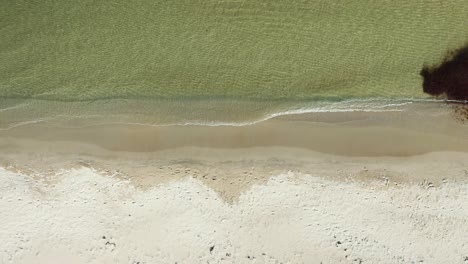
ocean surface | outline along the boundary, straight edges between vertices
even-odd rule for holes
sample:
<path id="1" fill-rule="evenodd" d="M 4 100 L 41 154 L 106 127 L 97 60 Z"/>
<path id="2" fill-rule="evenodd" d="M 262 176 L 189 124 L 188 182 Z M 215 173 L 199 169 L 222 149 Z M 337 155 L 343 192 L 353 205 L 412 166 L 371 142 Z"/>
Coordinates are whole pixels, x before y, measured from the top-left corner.
<path id="1" fill-rule="evenodd" d="M 134 1 L 2 0 L 0 13 L 0 129 L 33 122 L 55 121 L 85 125 L 106 122 L 128 122 L 160 125 L 183 124 L 247 124 L 285 113 L 364 110 L 369 111 L 398 110 L 400 106 L 432 99 L 422 92 L 420 72 L 422 66 L 438 63 L 452 51 L 468 42 L 468 2 L 464 0 L 432 1 L 420 0 L 363 0 L 357 1 L 323 0 L 297 1 L 267 0 L 228 1 L 224 0 Z"/>

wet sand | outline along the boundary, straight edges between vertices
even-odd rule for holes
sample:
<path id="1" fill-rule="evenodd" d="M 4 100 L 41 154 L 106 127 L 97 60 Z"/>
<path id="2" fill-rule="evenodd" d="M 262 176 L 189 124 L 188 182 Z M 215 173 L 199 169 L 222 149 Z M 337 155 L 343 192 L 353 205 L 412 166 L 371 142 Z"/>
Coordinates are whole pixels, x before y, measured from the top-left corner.
<path id="1" fill-rule="evenodd" d="M 468 151 L 468 123 L 459 121 L 450 105 L 416 105 L 401 112 L 359 112 L 303 114 L 282 116 L 252 125 L 240 126 L 201 126 L 197 125 L 177 126 L 160 126 L 121 124 L 105 124 L 80 127 L 69 122 L 66 127 L 59 123 L 37 123 L 0 130 L 0 141 L 5 142 L 20 142 L 24 139 L 50 143 L 51 147 L 61 142 L 86 144 L 117 153 L 127 152 L 150 153 L 184 147 L 195 147 L 221 149 L 231 149 L 274 146 L 306 149 L 323 153 L 347 156 L 407 156 L 437 151 Z M 70 147 L 65 148 L 71 153 L 77 153 Z M 28 149 L 27 144 L 22 149 Z M 80 125 L 84 122 L 76 122 Z"/>
<path id="2" fill-rule="evenodd" d="M 431 116 L 398 112 L 380 113 L 334 113 L 288 116 L 244 127 L 217 127 L 185 126 L 155 127 L 128 125 L 107 125 L 79 128 L 60 128 L 41 123 L 0 131 L 1 196 L 0 203 L 4 209 L 0 221 L 7 231 L 2 233 L 1 260 L 5 263 L 56 263 L 63 261 L 74 263 L 192 263 L 197 262 L 230 263 L 408 263 L 422 261 L 426 263 L 463 263 L 468 255 L 468 244 L 465 239 L 468 225 L 468 127 L 451 117 L 451 111 L 435 111 Z"/>

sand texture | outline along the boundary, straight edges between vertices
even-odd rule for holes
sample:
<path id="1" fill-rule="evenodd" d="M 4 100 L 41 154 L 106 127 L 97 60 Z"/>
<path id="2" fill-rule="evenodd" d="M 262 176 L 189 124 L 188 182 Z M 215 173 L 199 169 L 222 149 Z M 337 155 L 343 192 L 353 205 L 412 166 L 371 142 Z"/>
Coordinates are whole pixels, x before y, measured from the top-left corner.
<path id="1" fill-rule="evenodd" d="M 114 125 L 70 129 L 38 125 L 0 131 L 0 226 L 0 263 L 132 263 L 464 263 L 468 262 L 468 139 L 465 125 L 441 117 L 436 124 L 415 118 L 411 119 L 402 115 L 383 114 L 373 119 L 370 114 L 354 113 L 344 118 L 330 114 L 326 122 L 304 116 L 278 119 L 247 127 L 150 127 Z"/>
<path id="2" fill-rule="evenodd" d="M 226 202 L 211 188 L 198 179 L 190 177 L 146 189 L 139 188 L 130 182 L 100 174 L 89 168 L 61 172 L 53 184 L 37 181 L 20 173 L 2 170 L 1 195 L 0 204 L 3 209 L 0 220 L 3 230 L 0 234 L 2 263 L 465 263 L 468 254 L 468 195 L 467 174 L 463 183 L 449 181 L 437 187 L 430 184 L 395 184 L 386 180 L 367 182 L 331 181 L 318 174 L 285 173 L 276 175 L 263 184 L 250 186 L 232 203 Z"/>

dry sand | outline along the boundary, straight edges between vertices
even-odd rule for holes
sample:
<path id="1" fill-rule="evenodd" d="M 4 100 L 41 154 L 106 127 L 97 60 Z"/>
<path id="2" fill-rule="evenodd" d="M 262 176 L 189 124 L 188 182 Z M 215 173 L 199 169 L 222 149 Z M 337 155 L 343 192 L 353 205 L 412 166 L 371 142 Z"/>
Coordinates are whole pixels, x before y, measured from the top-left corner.
<path id="1" fill-rule="evenodd" d="M 39 124 L 0 131 L 0 203 L 2 210 L 0 214 L 0 263 L 306 263 L 468 263 L 468 127 L 440 114 L 428 120 L 414 115 L 409 116 L 399 113 L 352 113 L 348 114 L 309 115 L 281 118 L 246 127 L 151 127 L 116 125 L 68 129 Z"/>

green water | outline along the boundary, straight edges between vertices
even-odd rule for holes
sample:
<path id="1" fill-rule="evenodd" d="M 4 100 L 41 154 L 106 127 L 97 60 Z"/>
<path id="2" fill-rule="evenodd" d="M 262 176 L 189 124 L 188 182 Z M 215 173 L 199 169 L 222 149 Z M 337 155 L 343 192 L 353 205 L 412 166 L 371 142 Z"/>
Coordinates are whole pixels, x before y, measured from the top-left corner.
<path id="1" fill-rule="evenodd" d="M 430 1 L 424 0 L 361 0 L 357 1 L 323 0 L 298 1 L 262 0 L 235 1 L 193 0 L 161 1 L 155 0 L 128 1 L 0 0 L 0 87 L 1 107 L 6 108 L 33 99 L 52 101 L 83 101 L 94 102 L 99 99 L 166 100 L 250 100 L 271 101 L 270 108 L 280 101 L 340 100 L 348 98 L 423 98 L 419 71 L 423 64 L 432 64 L 441 60 L 449 50 L 459 47 L 468 41 L 468 2 L 464 0 Z M 52 116 L 57 109 L 48 109 Z"/>

